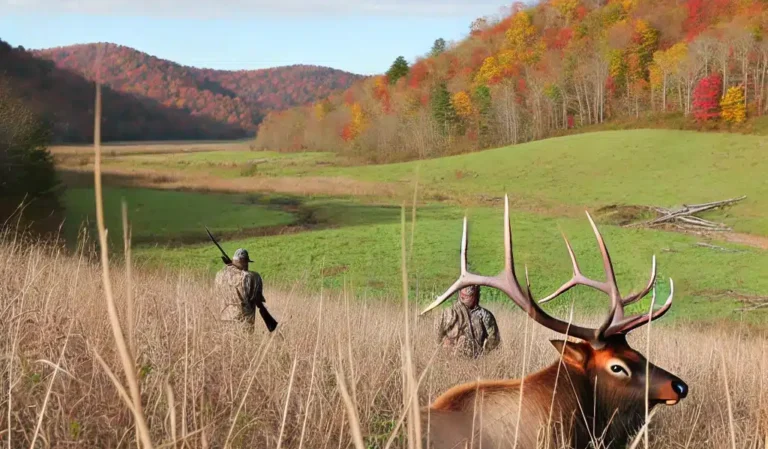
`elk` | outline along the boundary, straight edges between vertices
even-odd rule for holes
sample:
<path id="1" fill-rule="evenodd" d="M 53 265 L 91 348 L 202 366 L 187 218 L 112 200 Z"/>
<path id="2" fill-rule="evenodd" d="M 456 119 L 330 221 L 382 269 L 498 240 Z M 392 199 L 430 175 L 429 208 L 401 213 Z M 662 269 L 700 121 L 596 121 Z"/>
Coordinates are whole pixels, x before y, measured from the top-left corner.
<path id="1" fill-rule="evenodd" d="M 640 429 L 645 421 L 645 414 L 659 404 L 674 405 L 687 396 L 688 386 L 676 376 L 648 362 L 644 356 L 627 345 L 626 335 L 633 330 L 663 316 L 671 306 L 675 286 L 670 278 L 671 291 L 665 305 L 651 313 L 625 317 L 624 308 L 646 296 L 653 287 L 656 279 L 656 261 L 653 257 L 650 281 L 641 292 L 624 297 L 620 295 L 607 247 L 591 216 L 587 214 L 601 251 L 606 281 L 588 279 L 582 274 L 569 240 L 563 235 L 573 266 L 573 277 L 552 294 L 536 302 L 532 296 L 526 268 L 526 290 L 521 287 L 514 270 L 508 196 L 506 197 L 504 220 L 505 265 L 501 273 L 493 277 L 478 275 L 467 271 L 467 220 L 465 216 L 461 248 L 460 277 L 447 291 L 422 311 L 421 315 L 435 308 L 460 289 L 468 285 L 483 285 L 500 290 L 535 321 L 548 329 L 566 336 L 566 340 L 550 340 L 561 356 L 555 363 L 520 380 L 484 380 L 458 385 L 446 391 L 430 405 L 421 409 L 422 428 L 428 430 L 423 437 L 431 448 L 462 448 L 466 447 L 531 449 L 536 448 L 624 448 L 630 437 Z M 610 311 L 601 325 L 595 329 L 574 325 L 549 315 L 537 304 L 547 302 L 578 285 L 589 287 L 609 295 L 611 304 Z M 577 341 L 568 341 L 567 336 L 575 337 Z"/>

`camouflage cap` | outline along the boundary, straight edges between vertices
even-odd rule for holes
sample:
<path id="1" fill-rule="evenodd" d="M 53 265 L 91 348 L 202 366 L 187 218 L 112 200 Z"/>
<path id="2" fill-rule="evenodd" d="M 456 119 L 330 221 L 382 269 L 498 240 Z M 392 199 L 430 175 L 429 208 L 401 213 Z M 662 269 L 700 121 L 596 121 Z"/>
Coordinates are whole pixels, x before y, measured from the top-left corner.
<path id="1" fill-rule="evenodd" d="M 249 255 L 247 250 L 242 248 L 240 248 L 236 250 L 234 255 L 233 260 L 245 260 L 249 262 L 255 262 L 251 260 L 250 261 Z"/>
<path id="2" fill-rule="evenodd" d="M 477 285 L 470 285 L 461 289 L 461 293 L 467 295 L 471 295 L 476 294 L 479 290 L 480 287 Z"/>

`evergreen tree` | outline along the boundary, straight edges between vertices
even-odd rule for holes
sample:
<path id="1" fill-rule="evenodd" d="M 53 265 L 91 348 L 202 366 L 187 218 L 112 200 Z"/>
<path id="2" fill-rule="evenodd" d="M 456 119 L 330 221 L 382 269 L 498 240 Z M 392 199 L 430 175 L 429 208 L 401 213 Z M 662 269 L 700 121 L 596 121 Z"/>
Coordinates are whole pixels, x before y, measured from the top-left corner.
<path id="1" fill-rule="evenodd" d="M 444 81 L 436 86 L 431 97 L 431 104 L 433 117 L 437 123 L 440 130 L 443 135 L 448 134 L 452 126 L 457 120 L 457 115 L 452 103 L 450 94 Z"/>
<path id="2" fill-rule="evenodd" d="M 31 207 L 25 209 L 24 215 L 32 220 L 41 220 L 59 210 L 58 193 L 59 184 L 55 171 L 53 158 L 48 149 L 51 133 L 51 126 L 39 118 L 17 98 L 11 95 L 9 84 L 0 78 L 0 226 L 16 209 L 21 203 L 28 204 L 33 203 Z M 51 217 L 48 221 L 56 219 Z"/>
<path id="3" fill-rule="evenodd" d="M 390 83 L 390 84 L 394 84 L 401 78 L 407 75 L 409 71 L 409 66 L 407 62 L 403 56 L 398 56 L 389 69 L 386 73 L 386 75 Z"/>
<path id="4" fill-rule="evenodd" d="M 430 57 L 435 57 L 442 53 L 446 50 L 446 41 L 442 38 L 438 38 L 434 43 L 430 52 Z"/>

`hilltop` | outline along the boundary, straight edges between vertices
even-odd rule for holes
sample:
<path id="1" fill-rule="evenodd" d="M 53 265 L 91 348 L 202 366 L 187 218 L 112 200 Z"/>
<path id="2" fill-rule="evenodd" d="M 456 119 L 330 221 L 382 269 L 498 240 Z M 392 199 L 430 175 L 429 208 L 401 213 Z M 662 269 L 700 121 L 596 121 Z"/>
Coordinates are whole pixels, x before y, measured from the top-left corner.
<path id="1" fill-rule="evenodd" d="M 30 53 L 21 48 L 14 48 L 0 39 L 0 80 L 13 96 L 22 100 L 24 104 L 51 125 L 54 142 L 88 142 L 93 140 L 93 110 L 95 91 L 93 83 L 73 72 L 55 67 L 52 62 L 36 58 Z M 228 139 L 243 137 L 245 133 L 238 126 L 191 114 L 184 110 L 167 107 L 153 100 L 119 92 L 106 87 L 103 91 L 103 120 L 102 135 L 105 140 L 193 139 L 209 138 Z"/>
<path id="2" fill-rule="evenodd" d="M 55 62 L 56 67 L 76 72 L 89 80 L 96 80 L 97 59 L 101 61 L 101 80 L 116 91 L 137 97 L 152 100 L 165 107 L 186 111 L 189 115 L 204 117 L 216 122 L 234 126 L 249 134 L 255 132 L 256 126 L 267 112 L 305 104 L 326 97 L 335 91 L 347 88 L 363 76 L 326 67 L 297 65 L 258 70 L 223 71 L 185 66 L 153 56 L 130 47 L 109 43 L 93 43 L 31 51 L 34 56 Z"/>
<path id="3" fill-rule="evenodd" d="M 343 152 L 375 163 L 442 156 L 514 144 L 601 126 L 611 122 L 629 122 L 629 126 L 640 127 L 671 123 L 686 128 L 745 129 L 751 119 L 767 113 L 765 68 L 768 63 L 768 4 L 760 0 L 686 0 L 673 2 L 658 0 L 595 1 L 577 0 L 543 0 L 529 7 L 517 1 L 508 16 L 497 19 L 480 18 L 473 23 L 466 39 L 450 44 L 439 38 L 426 56 L 410 61 L 398 57 L 386 74 L 357 82 L 345 91 L 302 108 L 271 113 L 260 126 L 257 141 L 258 148 Z"/>

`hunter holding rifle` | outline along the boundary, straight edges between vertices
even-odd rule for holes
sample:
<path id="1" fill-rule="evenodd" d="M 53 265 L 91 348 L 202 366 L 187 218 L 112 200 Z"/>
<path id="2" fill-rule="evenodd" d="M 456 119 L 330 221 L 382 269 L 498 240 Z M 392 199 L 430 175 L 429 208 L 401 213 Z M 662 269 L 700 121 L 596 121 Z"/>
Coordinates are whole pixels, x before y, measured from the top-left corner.
<path id="1" fill-rule="evenodd" d="M 460 355 L 471 358 L 476 358 L 497 348 L 500 343 L 499 330 L 494 315 L 488 310 L 479 305 L 480 295 L 480 285 L 471 285 L 459 290 L 458 299 L 451 308 L 445 309 L 435 323 L 438 343 L 445 348 L 450 348 L 454 354 Z"/>
<path id="2" fill-rule="evenodd" d="M 258 272 L 249 271 L 249 263 L 253 262 L 250 258 L 247 250 L 241 248 L 236 250 L 234 256 L 231 260 L 206 227 L 209 236 L 222 253 L 222 260 L 225 265 L 216 275 L 215 281 L 221 300 L 220 319 L 224 321 L 246 321 L 252 329 L 255 321 L 255 312 L 257 308 L 269 331 L 273 332 L 278 323 L 267 310 L 264 304 L 266 300 L 263 295 L 263 281 Z"/>

